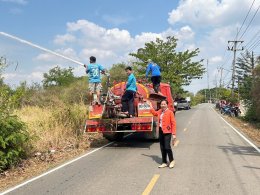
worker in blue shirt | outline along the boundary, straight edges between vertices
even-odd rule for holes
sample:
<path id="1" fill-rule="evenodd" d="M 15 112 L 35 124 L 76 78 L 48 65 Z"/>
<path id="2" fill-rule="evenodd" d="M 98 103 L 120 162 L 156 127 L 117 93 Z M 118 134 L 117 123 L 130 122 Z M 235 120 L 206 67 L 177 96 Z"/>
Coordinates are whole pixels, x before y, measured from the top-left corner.
<path id="1" fill-rule="evenodd" d="M 91 100 L 93 102 L 92 97 L 95 92 L 97 96 L 96 100 L 99 105 L 100 105 L 100 92 L 102 89 L 101 81 L 101 77 L 100 73 L 105 74 L 105 70 L 103 66 L 99 64 L 96 63 L 96 58 L 93 56 L 91 56 L 90 59 L 90 64 L 83 66 L 86 68 L 86 72 L 89 76 L 89 92 Z"/>
<path id="2" fill-rule="evenodd" d="M 125 68 L 125 70 L 128 76 L 128 79 L 126 84 L 126 88 L 121 100 L 122 104 L 122 113 L 128 115 L 130 118 L 134 116 L 134 97 L 137 90 L 136 79 L 133 73 L 132 72 L 132 68 L 129 66 Z"/>
<path id="3" fill-rule="evenodd" d="M 146 69 L 146 78 L 148 78 L 148 75 L 151 70 L 151 76 L 152 74 L 151 80 L 153 84 L 153 87 L 156 94 L 157 92 L 158 94 L 161 80 L 161 70 L 160 66 L 155 63 L 150 59 L 148 59 L 148 65 Z"/>

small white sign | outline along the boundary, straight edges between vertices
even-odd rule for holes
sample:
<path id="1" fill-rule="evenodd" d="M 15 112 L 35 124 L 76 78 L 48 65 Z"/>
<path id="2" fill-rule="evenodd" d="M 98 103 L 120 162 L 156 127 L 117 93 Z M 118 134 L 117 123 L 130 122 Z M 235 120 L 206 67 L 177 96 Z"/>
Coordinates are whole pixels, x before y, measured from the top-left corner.
<path id="1" fill-rule="evenodd" d="M 138 109 L 141 110 L 150 110 L 151 108 L 149 104 L 147 103 L 139 103 L 138 105 Z"/>

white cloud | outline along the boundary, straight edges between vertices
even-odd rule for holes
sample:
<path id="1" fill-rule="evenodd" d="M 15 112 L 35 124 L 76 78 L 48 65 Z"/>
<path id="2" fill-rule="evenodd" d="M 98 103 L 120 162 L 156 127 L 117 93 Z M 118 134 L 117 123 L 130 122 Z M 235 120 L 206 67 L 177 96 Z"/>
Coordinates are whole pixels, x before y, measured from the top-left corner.
<path id="1" fill-rule="evenodd" d="M 179 6 L 175 9 L 172 10 L 169 14 L 168 22 L 171 24 L 182 23 L 189 24 L 201 28 L 205 28 L 215 26 L 226 25 L 232 23 L 237 23 L 237 21 L 241 21 L 242 23 L 243 17 L 240 16 L 245 16 L 250 7 L 252 0 L 240 0 L 239 2 L 236 0 L 221 0 L 223 1 L 215 0 L 187 0 L 183 1 L 180 1 Z M 257 0 L 253 6 L 252 13 L 256 11 L 260 1 Z"/>
<path id="2" fill-rule="evenodd" d="M 4 73 L 3 76 L 5 82 L 10 84 L 14 86 L 14 87 L 19 85 L 21 81 L 26 81 L 30 84 L 34 82 L 41 82 L 43 78 L 43 72 L 37 71 L 36 72 L 32 72 L 28 74 L 18 73 Z"/>
<path id="3" fill-rule="evenodd" d="M 18 74 L 12 73 L 5 73 L 2 75 L 4 79 L 12 79 L 18 76 L 16 75 Z"/>
<path id="4" fill-rule="evenodd" d="M 63 35 L 57 35 L 55 38 L 54 43 L 56 44 L 63 45 L 70 42 L 74 42 L 76 40 L 75 36 L 74 36 L 70 34 L 67 34 Z"/>
<path id="5" fill-rule="evenodd" d="M 173 33 L 169 30 L 161 33 L 142 33 L 133 37 L 132 38 L 130 34 L 127 30 L 115 28 L 108 29 L 104 28 L 86 20 L 79 20 L 75 22 L 71 22 L 67 24 L 67 33 L 64 35 L 59 35 L 59 42 L 56 38 L 54 43 L 64 43 L 63 47 L 73 44 L 62 40 L 66 37 L 72 37 L 76 38 L 73 41 L 74 47 L 81 47 L 80 51 L 78 52 L 78 56 L 86 63 L 88 63 L 88 58 L 92 55 L 96 56 L 99 63 L 107 64 L 111 64 L 120 62 L 124 61 L 128 59 L 126 54 L 137 50 L 138 48 L 143 47 L 145 42 L 155 41 L 156 37 L 161 39 L 167 37 L 165 36 Z"/>
<path id="6" fill-rule="evenodd" d="M 183 50 L 190 50 L 191 51 L 197 49 L 198 47 L 197 48 L 195 44 L 184 44 L 182 47 Z"/>
<path id="7" fill-rule="evenodd" d="M 81 58 L 88 63 L 90 55 L 91 56 L 98 56 L 98 61 L 102 61 L 104 64 L 106 61 L 110 62 L 117 58 L 117 54 L 112 51 L 108 50 L 104 50 L 93 48 L 95 49 L 83 49 L 80 54 Z"/>
<path id="8" fill-rule="evenodd" d="M 41 81 L 43 78 L 43 72 L 33 72 L 29 75 L 27 75 L 27 78 L 31 80 L 33 80 L 36 81 L 34 80 Z"/>
<path id="9" fill-rule="evenodd" d="M 134 59 L 127 54 L 132 52 L 136 52 L 138 48 L 144 47 L 145 43 L 156 40 L 156 38 L 165 39 L 169 36 L 174 36 L 178 38 L 178 44 L 185 49 L 195 49 L 196 47 L 194 43 L 190 43 L 193 39 L 195 34 L 191 27 L 187 25 L 182 27 L 178 30 L 174 30 L 170 28 L 160 33 L 144 32 L 134 36 L 131 36 L 129 32 L 123 29 L 113 28 L 107 29 L 91 22 L 86 20 L 77 20 L 79 21 L 67 23 L 67 32 L 63 35 L 58 35 L 53 42 L 59 45 L 62 44 L 64 48 L 69 47 L 74 48 L 78 48 L 77 53 L 74 53 L 73 58 L 78 58 L 84 63 L 88 63 L 90 55 L 96 56 L 97 62 L 103 65 L 107 68 L 111 67 L 111 65 L 115 63 L 132 61 Z M 52 56 L 45 54 L 41 54 L 43 55 L 38 56 L 38 60 L 53 60 Z"/>
<path id="10" fill-rule="evenodd" d="M 132 18 L 120 16 L 104 15 L 102 16 L 103 20 L 104 20 L 108 23 L 109 23 L 115 26 L 118 26 L 125 23 L 129 22 L 131 19 Z"/>
<path id="11" fill-rule="evenodd" d="M 64 60 L 64 58 L 58 56 L 50 53 L 42 53 L 37 56 L 36 56 L 35 60 L 41 61 L 58 62 L 63 62 Z M 78 60 L 78 58 L 76 52 L 71 48 L 67 48 L 65 49 L 59 49 L 55 51 L 55 53 L 59 54 L 67 58 L 74 60 Z"/>
<path id="12" fill-rule="evenodd" d="M 208 60 L 212 63 L 218 63 L 223 61 L 221 60 L 223 60 L 221 56 L 215 56 L 209 59 L 211 60 Z"/>
<path id="13" fill-rule="evenodd" d="M 176 32 L 176 37 L 180 40 L 184 41 L 187 40 L 191 40 L 193 39 L 195 34 L 192 30 L 190 26 L 184 26 L 183 28 L 182 26 L 178 32 Z"/>

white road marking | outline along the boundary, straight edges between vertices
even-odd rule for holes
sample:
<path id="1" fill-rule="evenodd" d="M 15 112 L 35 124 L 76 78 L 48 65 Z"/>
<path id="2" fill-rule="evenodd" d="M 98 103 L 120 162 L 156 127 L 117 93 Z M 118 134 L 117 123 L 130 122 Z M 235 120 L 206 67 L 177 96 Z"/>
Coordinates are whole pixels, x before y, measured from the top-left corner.
<path id="1" fill-rule="evenodd" d="M 221 116 L 218 114 L 214 108 L 211 107 L 212 109 L 213 110 L 217 113 L 221 119 L 227 124 L 240 136 L 249 144 L 259 153 L 260 153 L 260 149 L 256 146 L 243 135 L 235 128 L 229 123 Z"/>
<path id="2" fill-rule="evenodd" d="M 104 148 L 114 143 L 115 142 L 111 142 L 91 151 L 81 156 L 70 161 L 55 168 L 40 175 L 35 177 L 20 184 L 1 193 L 0 191 L 0 195 L 3 195 L 13 191 L 32 182 L 45 176 L 66 166 L 75 162 L 76 161 L 77 161 L 87 156 Z M 133 134 L 129 134 L 125 136 L 124 137 L 124 138 L 129 136 Z"/>

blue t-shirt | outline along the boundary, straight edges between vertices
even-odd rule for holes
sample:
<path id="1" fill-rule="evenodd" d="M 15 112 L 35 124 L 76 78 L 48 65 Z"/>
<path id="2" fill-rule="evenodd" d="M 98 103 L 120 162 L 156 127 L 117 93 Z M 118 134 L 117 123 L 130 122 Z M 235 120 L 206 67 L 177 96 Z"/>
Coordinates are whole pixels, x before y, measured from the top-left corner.
<path id="1" fill-rule="evenodd" d="M 126 84 L 126 90 L 136 91 L 135 92 L 137 91 L 136 79 L 134 75 L 133 74 L 132 72 L 128 77 L 128 80 Z"/>
<path id="2" fill-rule="evenodd" d="M 89 74 L 89 82 L 92 83 L 100 83 L 101 81 L 100 71 L 104 71 L 104 70 L 103 66 L 99 64 L 92 63 L 88 65 L 87 68 L 86 73 Z"/>
<path id="3" fill-rule="evenodd" d="M 160 73 L 161 69 L 160 66 L 155 63 L 149 63 L 146 70 L 146 78 L 147 78 L 150 71 L 152 72 L 152 76 L 161 76 L 161 71 Z"/>

